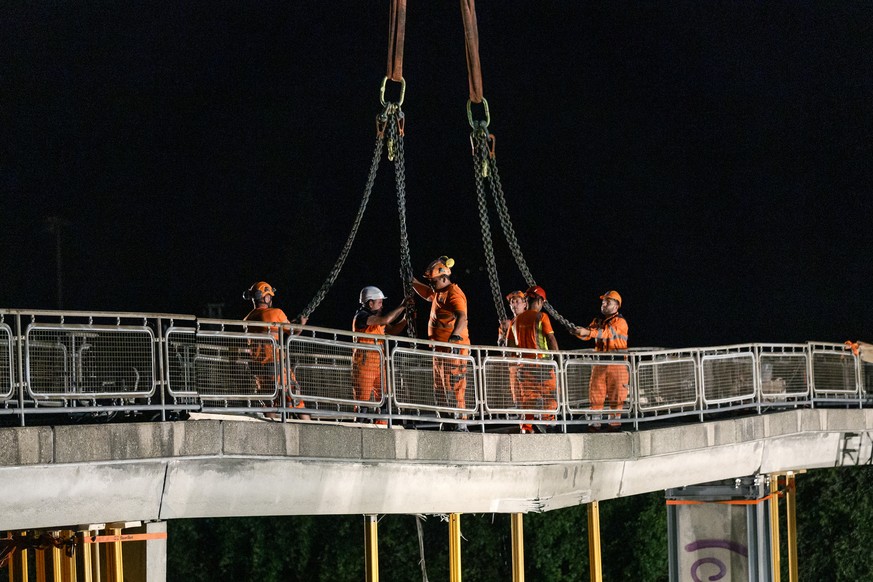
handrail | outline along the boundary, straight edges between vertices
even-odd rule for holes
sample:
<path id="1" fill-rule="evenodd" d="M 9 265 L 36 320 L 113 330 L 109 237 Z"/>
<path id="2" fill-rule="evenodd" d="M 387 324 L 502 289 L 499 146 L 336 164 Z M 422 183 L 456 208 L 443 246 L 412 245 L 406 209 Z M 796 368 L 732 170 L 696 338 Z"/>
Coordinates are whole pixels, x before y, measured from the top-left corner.
<path id="1" fill-rule="evenodd" d="M 0 410 L 0 421 L 17 416 L 23 426 L 31 415 L 107 412 L 139 413 L 171 419 L 187 411 L 220 411 L 286 419 L 305 412 L 314 420 L 378 422 L 423 428 L 454 425 L 510 428 L 524 422 L 564 432 L 607 421 L 636 429 L 643 423 L 687 416 L 703 418 L 730 410 L 761 411 L 802 406 L 868 406 L 868 393 L 873 392 L 873 364 L 866 363 L 840 343 L 755 343 L 676 349 L 646 348 L 604 353 L 585 349 L 551 352 L 482 345 L 469 346 L 394 336 L 379 336 L 320 327 L 204 318 L 181 314 L 0 309 Z M 614 410 L 603 410 L 590 394 L 591 379 L 612 374 L 627 378 L 628 398 Z M 434 377 L 442 367 L 456 375 L 451 380 L 466 383 L 466 393 L 434 392 Z"/>

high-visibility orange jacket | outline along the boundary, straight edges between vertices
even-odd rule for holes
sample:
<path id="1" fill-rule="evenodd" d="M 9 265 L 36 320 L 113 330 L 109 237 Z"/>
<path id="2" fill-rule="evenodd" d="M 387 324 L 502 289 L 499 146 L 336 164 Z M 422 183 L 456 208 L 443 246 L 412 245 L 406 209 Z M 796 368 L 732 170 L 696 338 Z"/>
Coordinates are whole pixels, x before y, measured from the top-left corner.
<path id="1" fill-rule="evenodd" d="M 432 302 L 430 317 L 428 324 L 428 338 L 435 341 L 448 341 L 453 332 L 456 322 L 455 312 L 467 312 L 467 303 L 466 296 L 457 284 L 453 283 L 443 289 L 435 292 L 426 299 Z M 468 328 L 461 331 L 461 343 L 470 344 Z"/>
<path id="2" fill-rule="evenodd" d="M 514 339 L 517 347 L 528 349 L 548 350 L 549 346 L 547 340 L 547 336 L 554 333 L 549 316 L 545 313 L 533 309 L 529 309 L 517 316 L 514 320 L 510 329 L 510 333 Z M 522 357 L 531 358 L 535 357 L 534 354 L 524 353 Z"/>
<path id="3" fill-rule="evenodd" d="M 373 313 L 366 309 L 362 308 L 355 314 L 352 327 L 354 332 L 374 334 L 385 335 L 385 325 L 368 325 L 367 320 Z M 375 343 L 375 340 L 370 338 L 358 338 L 357 341 L 361 343 Z"/>
<path id="4" fill-rule="evenodd" d="M 281 309 L 261 307 L 254 309 L 245 316 L 244 321 L 253 321 L 283 323 L 289 323 L 287 316 Z M 259 343 L 253 346 L 252 357 L 253 361 L 260 363 L 266 364 L 274 361 L 274 357 L 273 350 L 269 349 L 263 344 Z M 274 338 L 278 339 L 278 326 L 270 326 L 269 330 L 272 332 Z"/>
<path id="5" fill-rule="evenodd" d="M 627 349 L 628 333 L 628 325 L 626 321 L 620 313 L 616 313 L 606 318 L 595 318 L 589 326 L 592 331 L 592 335 L 588 339 L 595 339 L 595 351 L 610 351 Z"/>

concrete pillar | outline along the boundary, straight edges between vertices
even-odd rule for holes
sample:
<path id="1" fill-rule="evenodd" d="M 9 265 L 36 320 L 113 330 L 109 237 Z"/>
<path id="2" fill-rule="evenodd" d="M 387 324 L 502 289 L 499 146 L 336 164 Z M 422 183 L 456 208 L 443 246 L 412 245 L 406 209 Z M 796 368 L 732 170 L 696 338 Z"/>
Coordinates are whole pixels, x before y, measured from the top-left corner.
<path id="1" fill-rule="evenodd" d="M 669 564 L 671 581 L 691 579 L 722 579 L 735 581 L 772 582 L 770 497 L 766 479 L 758 475 L 749 477 L 667 490 Z"/>

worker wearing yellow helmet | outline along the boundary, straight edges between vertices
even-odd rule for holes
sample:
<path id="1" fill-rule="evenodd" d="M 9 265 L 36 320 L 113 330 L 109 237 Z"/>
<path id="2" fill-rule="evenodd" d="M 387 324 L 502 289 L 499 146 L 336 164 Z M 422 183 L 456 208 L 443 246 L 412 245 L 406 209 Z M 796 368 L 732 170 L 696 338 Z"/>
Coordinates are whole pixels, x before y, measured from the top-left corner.
<path id="1" fill-rule="evenodd" d="M 414 278 L 412 282 L 413 288 L 418 295 L 432 304 L 428 326 L 428 336 L 430 340 L 470 345 L 468 330 L 467 303 L 466 296 L 457 284 L 451 281 L 451 267 L 455 264 L 454 260 L 446 256 L 442 256 L 430 263 L 422 275 L 426 283 Z M 466 409 L 465 395 L 467 378 L 466 360 L 442 358 L 434 358 L 434 386 L 437 405 Z M 453 349 L 442 346 L 434 346 L 436 352 L 449 352 Z M 469 350 L 460 348 L 453 351 L 462 355 L 469 355 Z"/>
<path id="2" fill-rule="evenodd" d="M 498 334 L 497 346 L 507 346 L 507 335 L 512 324 L 516 317 L 527 310 L 528 305 L 526 296 L 524 291 L 519 290 L 510 292 L 506 295 L 506 299 L 509 305 L 511 316 L 500 323 Z"/>
<path id="3" fill-rule="evenodd" d="M 283 385 L 287 384 L 290 389 L 299 392 L 299 386 L 294 375 L 290 370 L 287 377 L 276 372 L 278 351 L 272 343 L 258 342 L 252 346 L 252 364 L 259 390 L 264 391 L 275 391 L 275 384 Z M 252 301 L 253 309 L 245 316 L 244 321 L 291 324 L 283 310 L 273 306 L 273 299 L 276 294 L 276 289 L 263 280 L 254 284 L 243 293 L 243 298 Z M 296 408 L 304 408 L 306 404 L 300 399 L 295 407 L 290 392 L 287 396 L 287 404 Z M 274 340 L 279 340 L 279 326 L 271 326 L 265 330 L 273 335 Z M 283 326 L 287 333 L 293 333 L 290 326 Z M 307 420 L 311 417 L 307 414 L 302 414 L 298 416 Z M 301 317 L 300 324 L 305 325 L 308 319 Z"/>
<path id="4" fill-rule="evenodd" d="M 589 326 L 576 328 L 573 333 L 582 340 L 595 340 L 595 351 L 604 352 L 628 349 L 628 324 L 619 311 L 622 305 L 621 295 L 616 290 L 610 290 L 600 296 L 601 302 L 600 310 L 603 317 L 594 319 Z M 589 384 L 589 403 L 591 410 L 603 410 L 605 405 L 613 411 L 609 417 L 614 420 L 620 418 L 628 394 L 629 380 L 629 372 L 626 365 L 594 365 Z M 609 425 L 614 428 L 620 427 L 620 423 L 613 422 Z"/>

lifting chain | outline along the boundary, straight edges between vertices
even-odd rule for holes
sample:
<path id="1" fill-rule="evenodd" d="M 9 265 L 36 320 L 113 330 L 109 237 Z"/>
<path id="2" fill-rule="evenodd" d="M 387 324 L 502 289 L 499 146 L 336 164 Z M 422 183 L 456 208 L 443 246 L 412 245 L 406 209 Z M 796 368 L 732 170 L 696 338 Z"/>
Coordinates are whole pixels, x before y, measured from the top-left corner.
<path id="1" fill-rule="evenodd" d="M 400 231 L 401 255 L 400 275 L 403 283 L 404 298 L 410 298 L 414 292 L 412 284 L 413 275 L 407 230 L 406 211 L 405 168 L 404 145 L 404 116 L 398 105 L 396 115 L 396 122 L 389 122 L 389 143 L 394 143 L 395 152 L 394 161 Z M 416 338 L 416 309 L 415 302 L 407 301 L 405 307 L 408 337 Z"/>
<path id="2" fill-rule="evenodd" d="M 519 270 L 528 286 L 535 286 L 536 282 L 527 265 L 513 227 L 505 199 L 500 179 L 495 155 L 492 147 L 489 153 L 488 157 L 483 159 L 483 163 L 487 164 L 488 168 L 477 174 L 477 180 L 481 181 L 481 175 L 486 174 L 489 180 L 492 195 L 506 240 Z M 550 315 L 554 319 L 568 330 L 572 332 L 577 326 L 558 313 L 547 300 L 543 307 Z"/>
<path id="3" fill-rule="evenodd" d="M 389 119 L 389 111 L 395 106 L 389 103 L 377 119 L 377 129 L 381 126 L 382 130 L 377 131 L 377 135 L 374 152 L 362 200 L 353 224 L 351 231 L 339 256 L 328 276 L 315 296 L 297 318 L 308 318 L 313 311 L 319 306 L 337 278 L 351 249 L 372 192 L 382 154 L 384 141 L 384 128 Z"/>
<path id="4" fill-rule="evenodd" d="M 507 317 L 503 302 L 494 253 L 493 245 L 487 206 L 487 198 L 483 182 L 484 178 L 488 177 L 492 152 L 489 147 L 489 137 L 486 127 L 483 123 L 471 133 L 471 143 L 473 147 L 474 170 L 483 246 L 486 262 L 487 271 L 493 299 L 498 317 L 498 323 L 502 323 Z"/>

